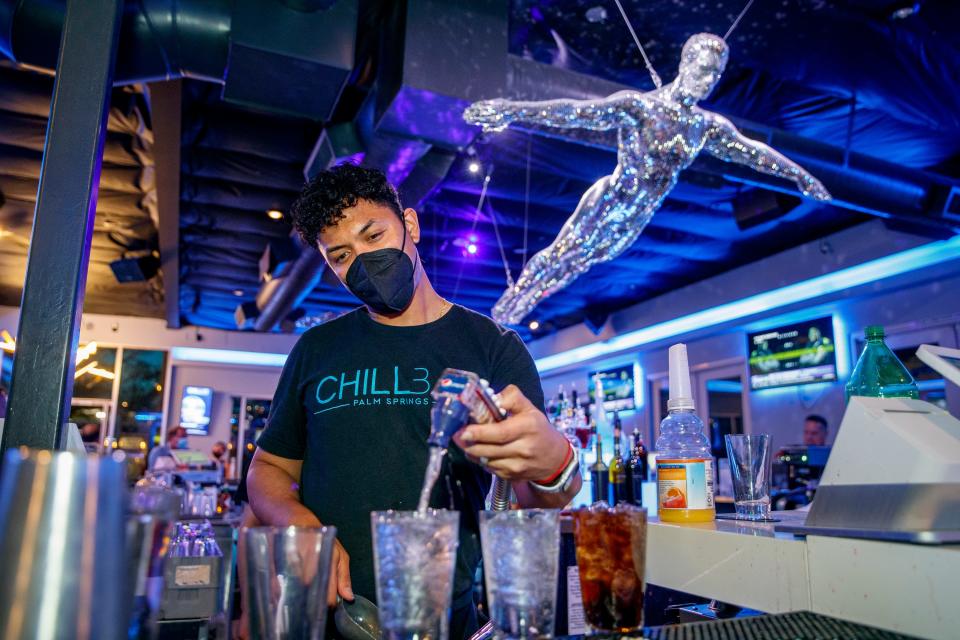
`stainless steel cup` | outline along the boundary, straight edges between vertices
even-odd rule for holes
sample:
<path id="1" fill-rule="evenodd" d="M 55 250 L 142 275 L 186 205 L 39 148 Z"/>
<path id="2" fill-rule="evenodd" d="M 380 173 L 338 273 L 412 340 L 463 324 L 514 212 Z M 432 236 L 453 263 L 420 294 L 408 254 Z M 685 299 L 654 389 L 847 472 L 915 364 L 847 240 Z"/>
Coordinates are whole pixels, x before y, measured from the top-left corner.
<path id="1" fill-rule="evenodd" d="M 323 640 L 327 613 L 327 590 L 336 531 L 333 527 L 314 528 L 286 527 L 256 527 L 245 530 L 246 588 L 244 603 L 248 610 L 250 639 L 258 640 Z"/>
<path id="2" fill-rule="evenodd" d="M 86 456 L 72 453 L 19 449 L 7 453 L 0 478 L 0 636 L 6 640 L 35 639 L 115 640 L 126 636 L 128 598 L 124 595 L 126 558 L 124 551 L 126 483 L 126 471 L 122 453 L 107 457 Z"/>

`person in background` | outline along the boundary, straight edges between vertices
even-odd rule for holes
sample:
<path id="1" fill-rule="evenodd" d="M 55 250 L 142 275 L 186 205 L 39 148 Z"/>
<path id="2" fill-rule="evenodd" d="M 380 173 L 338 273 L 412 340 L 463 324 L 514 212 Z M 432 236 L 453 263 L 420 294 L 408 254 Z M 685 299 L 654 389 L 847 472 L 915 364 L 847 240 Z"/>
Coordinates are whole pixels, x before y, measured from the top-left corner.
<path id="1" fill-rule="evenodd" d="M 229 473 L 230 461 L 227 455 L 228 447 L 226 443 L 222 441 L 218 441 L 213 446 L 211 452 L 211 456 L 217 467 L 222 470 L 222 478 L 229 477 Z"/>
<path id="2" fill-rule="evenodd" d="M 83 443 L 90 443 L 95 445 L 99 444 L 100 427 L 99 423 L 83 422 L 77 424 Z"/>
<path id="3" fill-rule="evenodd" d="M 8 395 L 7 391 L 5 387 L 0 386 L 0 418 L 5 417 L 8 399 Z"/>
<path id="4" fill-rule="evenodd" d="M 166 436 L 166 444 L 155 447 L 150 451 L 148 458 L 148 470 L 156 470 L 171 469 L 176 467 L 176 462 L 172 455 L 172 451 L 178 449 L 187 449 L 188 445 L 186 429 L 180 426 L 176 426 L 169 429 Z"/>
<path id="5" fill-rule="evenodd" d="M 826 446 L 826 442 L 828 431 L 828 424 L 825 418 L 816 414 L 810 414 L 805 419 L 803 433 L 803 444 L 807 446 Z"/>

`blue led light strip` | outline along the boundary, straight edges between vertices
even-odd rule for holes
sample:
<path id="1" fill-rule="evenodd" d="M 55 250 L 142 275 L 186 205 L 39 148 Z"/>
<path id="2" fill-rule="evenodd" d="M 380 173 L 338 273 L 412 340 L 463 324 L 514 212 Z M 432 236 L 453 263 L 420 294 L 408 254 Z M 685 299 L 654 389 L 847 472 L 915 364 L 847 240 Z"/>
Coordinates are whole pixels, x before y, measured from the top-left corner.
<path id="1" fill-rule="evenodd" d="M 536 360 L 536 365 L 541 374 L 564 367 L 584 362 L 712 326 L 740 319 L 783 306 L 812 299 L 952 260 L 960 258 L 960 235 L 946 240 L 931 243 L 779 288 L 771 290 L 626 333 L 604 341 L 581 346 Z"/>
<path id="2" fill-rule="evenodd" d="M 287 358 L 286 354 L 267 353 L 188 347 L 175 347 L 171 349 L 171 358 L 176 361 L 183 361 L 225 364 L 282 367 Z"/>

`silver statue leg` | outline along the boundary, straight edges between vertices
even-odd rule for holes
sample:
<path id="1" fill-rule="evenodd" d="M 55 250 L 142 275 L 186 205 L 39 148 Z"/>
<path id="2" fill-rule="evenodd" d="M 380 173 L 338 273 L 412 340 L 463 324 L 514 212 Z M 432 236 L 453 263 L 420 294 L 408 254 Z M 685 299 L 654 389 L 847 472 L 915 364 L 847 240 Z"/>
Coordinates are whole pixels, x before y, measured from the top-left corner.
<path id="1" fill-rule="evenodd" d="M 492 313 L 494 320 L 504 324 L 519 324 L 539 302 L 567 286 L 594 264 L 611 259 L 616 256 L 604 251 L 598 255 L 592 243 L 584 243 L 585 238 L 598 236 L 595 232 L 597 226 L 602 225 L 607 213 L 616 204 L 606 197 L 611 187 L 611 177 L 607 176 L 597 181 L 583 196 L 577 208 L 564 225 L 554 242 L 533 256 L 525 265 L 513 288 L 507 289 L 494 307 Z"/>

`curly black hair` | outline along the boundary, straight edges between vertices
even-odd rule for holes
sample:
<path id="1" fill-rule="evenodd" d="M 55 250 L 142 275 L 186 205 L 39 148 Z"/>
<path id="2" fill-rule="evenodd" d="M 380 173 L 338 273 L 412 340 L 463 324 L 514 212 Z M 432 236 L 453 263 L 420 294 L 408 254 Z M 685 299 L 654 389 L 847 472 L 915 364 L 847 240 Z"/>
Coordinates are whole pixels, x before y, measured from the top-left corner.
<path id="1" fill-rule="evenodd" d="M 389 207 L 402 219 L 403 211 L 396 189 L 388 182 L 383 172 L 349 163 L 344 163 L 320 173 L 307 183 L 292 206 L 290 211 L 294 227 L 306 245 L 317 247 L 320 233 L 325 229 L 338 223 L 344 216 L 343 210 L 355 206 L 359 199 Z"/>

